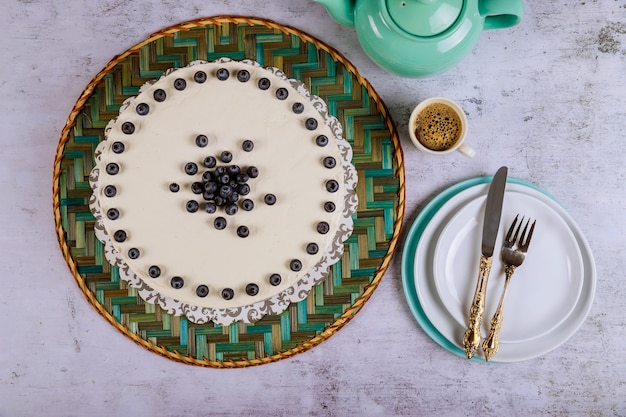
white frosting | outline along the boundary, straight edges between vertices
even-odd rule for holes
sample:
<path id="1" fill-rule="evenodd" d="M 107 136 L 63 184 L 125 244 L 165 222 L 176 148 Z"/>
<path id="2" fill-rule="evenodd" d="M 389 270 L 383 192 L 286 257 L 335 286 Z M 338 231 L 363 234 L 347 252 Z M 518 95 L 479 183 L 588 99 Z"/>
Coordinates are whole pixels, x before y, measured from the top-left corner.
<path id="1" fill-rule="evenodd" d="M 100 144 L 94 194 L 99 203 L 98 218 L 110 238 L 117 229 L 128 233 L 125 242 L 110 240 L 115 251 L 138 277 L 160 294 L 193 306 L 223 309 L 245 306 L 271 297 L 291 287 L 327 257 L 347 212 L 349 218 L 349 195 L 355 205 L 353 190 L 346 187 L 346 176 L 354 176 L 345 166 L 346 152 L 335 139 L 336 135 L 305 90 L 303 96 L 293 87 L 299 85 L 254 63 L 223 60 L 218 63 L 197 62 L 187 67 L 172 71 L 154 83 L 143 87 L 137 97 L 126 102 L 118 118 L 110 123 L 106 130 L 107 141 Z M 193 194 L 190 187 L 207 170 L 202 163 L 206 156 L 217 157 L 218 165 L 256 166 L 260 175 L 247 181 L 251 189 L 250 195 L 239 197 L 254 200 L 253 211 L 239 210 L 234 216 L 227 215 L 220 207 L 215 214 L 205 213 L 203 196 Z M 225 230 L 216 230 L 212 222 L 220 215 L 229 222 Z M 199 169 L 196 175 L 186 175 L 184 167 L 187 162 L 195 162 Z M 185 207 L 189 199 L 201 203 L 197 213 L 188 213 Z M 215 77 L 218 68 L 228 68 L 230 76 L 225 82 Z M 235 75 L 241 68 L 250 72 L 250 81 L 240 82 Z M 259 285 L 259 294 L 254 296 L 247 295 L 245 289 L 250 282 Z M 200 133 L 210 138 L 207 147 L 197 147 L 195 140 Z M 328 234 L 319 234 L 316 226 L 321 220 L 331 225 Z M 233 161 L 226 164 L 219 161 L 221 151 L 231 151 Z M 173 289 L 170 281 L 173 276 L 183 277 L 184 287 Z M 279 286 L 270 285 L 268 277 L 275 272 L 283 277 Z M 268 90 L 261 90 L 257 85 L 259 78 L 268 78 L 272 84 Z M 240 146 L 246 138 L 254 142 L 254 150 L 245 153 Z M 336 180 L 340 186 L 338 192 L 329 192 L 326 187 L 327 180 Z M 162 269 L 159 278 L 151 278 L 147 272 L 153 264 Z M 205 71 L 208 79 L 201 84 L 193 80 L 196 71 Z M 302 270 L 296 273 L 289 268 L 293 258 L 302 261 Z M 209 296 L 199 297 L 195 291 L 199 285 L 209 286 Z M 251 233 L 245 239 L 237 236 L 237 228 L 246 225 Z M 334 168 L 326 168 L 322 160 L 330 155 L 338 162 Z M 274 93 L 281 87 L 289 91 L 287 100 L 279 100 Z M 136 127 L 132 134 L 122 133 L 122 124 L 129 121 Z M 113 221 L 105 215 L 110 208 L 119 209 L 120 217 Z M 150 109 L 147 115 L 139 115 L 136 110 L 139 103 L 146 103 Z M 108 163 L 117 163 L 120 169 L 117 175 L 106 173 Z M 317 255 L 307 254 L 306 247 L 311 242 L 320 246 Z M 158 88 L 166 92 L 166 100 L 156 102 L 153 95 Z M 329 137 L 328 145 L 322 147 L 315 144 L 318 134 Z M 106 185 L 114 185 L 118 191 L 114 197 L 104 196 Z M 319 127 L 310 131 L 304 126 L 308 118 L 316 119 Z M 234 298 L 226 301 L 221 294 L 224 288 L 234 289 Z M 272 206 L 265 204 L 264 195 L 273 193 L 278 201 Z M 123 142 L 125 149 L 119 155 L 111 150 L 115 142 Z M 127 254 L 130 248 L 138 248 L 141 254 L 138 259 L 130 259 Z M 330 200 L 337 206 L 335 212 L 327 213 L 322 206 Z M 174 79 L 186 80 L 186 88 L 181 91 L 174 88 Z M 295 102 L 304 104 L 304 111 L 297 115 L 291 108 Z M 170 183 L 180 184 L 180 192 L 174 193 L 169 190 Z"/>

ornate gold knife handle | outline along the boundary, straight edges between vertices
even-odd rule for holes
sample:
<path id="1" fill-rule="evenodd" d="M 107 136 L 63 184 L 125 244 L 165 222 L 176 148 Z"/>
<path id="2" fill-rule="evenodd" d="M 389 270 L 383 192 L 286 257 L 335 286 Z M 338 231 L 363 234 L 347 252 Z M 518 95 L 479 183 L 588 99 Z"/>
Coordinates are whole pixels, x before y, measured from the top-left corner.
<path id="1" fill-rule="evenodd" d="M 480 346 L 481 338 L 481 333 L 480 329 L 484 310 L 487 283 L 492 264 L 492 258 L 487 256 L 481 255 L 480 261 L 478 278 L 473 300 L 470 309 L 468 326 L 463 339 L 463 343 L 465 354 L 468 359 L 473 357 Z"/>

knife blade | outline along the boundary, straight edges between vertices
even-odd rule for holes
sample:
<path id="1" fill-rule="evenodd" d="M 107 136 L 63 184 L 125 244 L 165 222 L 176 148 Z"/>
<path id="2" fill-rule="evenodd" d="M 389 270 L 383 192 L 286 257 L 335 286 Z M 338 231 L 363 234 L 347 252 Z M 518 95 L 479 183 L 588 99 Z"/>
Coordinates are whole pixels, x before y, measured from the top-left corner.
<path id="1" fill-rule="evenodd" d="M 478 278 L 473 300 L 470 307 L 468 327 L 464 335 L 463 342 L 465 354 L 468 359 L 473 357 L 480 345 L 481 337 L 480 329 L 484 310 L 487 284 L 491 268 L 494 249 L 500 223 L 503 201 L 507 178 L 508 168 L 504 165 L 495 174 L 490 185 L 486 201 L 483 228 Z"/>

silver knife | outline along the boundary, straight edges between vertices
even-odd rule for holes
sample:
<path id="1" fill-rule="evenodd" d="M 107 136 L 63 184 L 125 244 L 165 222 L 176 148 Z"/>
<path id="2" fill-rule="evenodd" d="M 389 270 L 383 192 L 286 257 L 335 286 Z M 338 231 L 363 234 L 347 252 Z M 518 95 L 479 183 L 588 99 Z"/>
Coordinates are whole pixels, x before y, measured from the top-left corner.
<path id="1" fill-rule="evenodd" d="M 473 357 L 480 345 L 481 339 L 480 327 L 484 311 L 487 282 L 490 273 L 492 262 L 492 257 L 500 223 L 504 193 L 506 184 L 508 167 L 504 166 L 497 171 L 492 180 L 487 196 L 483 226 L 482 245 L 481 249 L 482 253 L 480 258 L 478 280 L 470 310 L 468 327 L 464 335 L 463 344 L 466 356 L 468 359 Z"/>

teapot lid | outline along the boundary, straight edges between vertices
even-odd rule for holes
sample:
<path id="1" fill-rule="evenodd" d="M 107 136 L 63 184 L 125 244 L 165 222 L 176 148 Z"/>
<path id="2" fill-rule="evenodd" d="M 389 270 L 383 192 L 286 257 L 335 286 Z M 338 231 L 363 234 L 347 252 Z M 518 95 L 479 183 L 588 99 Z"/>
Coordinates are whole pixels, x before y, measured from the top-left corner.
<path id="1" fill-rule="evenodd" d="M 460 15 L 463 6 L 464 0 L 386 0 L 387 8 L 391 17 L 397 25 L 405 31 L 413 35 L 423 37 L 433 36 L 443 32 L 453 25 Z"/>

